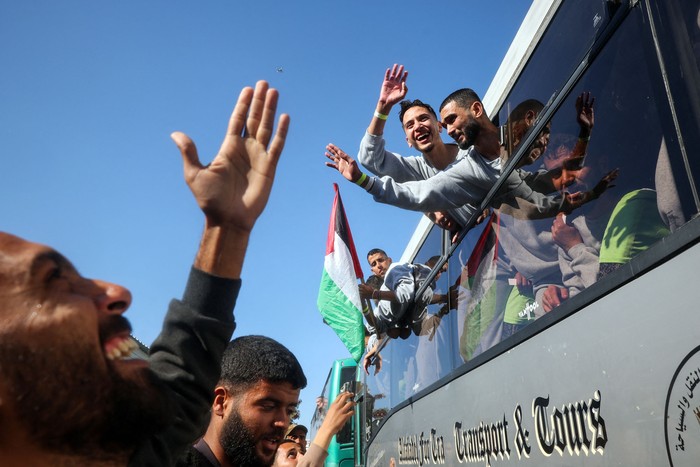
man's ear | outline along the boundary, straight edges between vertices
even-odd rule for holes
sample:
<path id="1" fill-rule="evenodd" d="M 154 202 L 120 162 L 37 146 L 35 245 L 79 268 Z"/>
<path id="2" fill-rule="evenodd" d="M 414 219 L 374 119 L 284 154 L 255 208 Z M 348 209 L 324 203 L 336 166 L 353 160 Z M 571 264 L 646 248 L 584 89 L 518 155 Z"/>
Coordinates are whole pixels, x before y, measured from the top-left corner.
<path id="1" fill-rule="evenodd" d="M 409 139 L 407 135 L 406 138 L 405 138 L 409 147 L 412 147 L 412 145 L 409 141 Z"/>
<path id="2" fill-rule="evenodd" d="M 223 417 L 225 415 L 227 406 L 232 403 L 231 399 L 228 392 L 225 388 L 221 386 L 217 386 L 214 391 L 214 400 L 212 406 L 212 414 L 214 415 Z"/>
<path id="3" fill-rule="evenodd" d="M 483 105 L 480 101 L 474 101 L 470 106 L 470 110 L 475 118 L 479 118 L 484 112 Z"/>
<path id="4" fill-rule="evenodd" d="M 536 112 L 532 110 L 528 110 L 525 115 L 524 120 L 526 123 L 528 128 L 534 125 L 535 122 L 537 117 L 537 113 Z"/>

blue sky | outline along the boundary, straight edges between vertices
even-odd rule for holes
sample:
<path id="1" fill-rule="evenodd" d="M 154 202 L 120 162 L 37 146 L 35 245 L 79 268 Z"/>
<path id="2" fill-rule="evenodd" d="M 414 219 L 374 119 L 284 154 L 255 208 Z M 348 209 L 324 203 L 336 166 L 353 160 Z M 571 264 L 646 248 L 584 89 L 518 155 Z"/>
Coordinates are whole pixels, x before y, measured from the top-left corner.
<path id="1" fill-rule="evenodd" d="M 182 130 L 193 138 L 205 163 L 216 153 L 240 89 L 264 78 L 280 91 L 279 111 L 291 114 L 291 126 L 268 207 L 255 227 L 243 271 L 243 286 L 236 309 L 237 335 L 264 334 L 281 341 L 299 357 L 310 383 L 302 393 L 301 421 L 307 424 L 333 359 L 349 355 L 335 335 L 321 321 L 316 305 L 333 193 L 332 182 L 338 182 L 360 257 L 372 247 L 381 247 L 398 259 L 421 215 L 374 203 L 371 197 L 324 166 L 324 147 L 330 141 L 354 155 L 373 113 L 385 68 L 402 62 L 409 72 L 409 98 L 420 98 L 436 107 L 449 92 L 470 86 L 483 96 L 531 3 L 523 0 L 418 2 L 414 0 L 342 2 L 236 1 L 189 2 L 173 0 L 103 2 L 66 0 L 59 2 L 25 0 L 0 2 L 0 136 L 3 163 L 0 172 L 0 229 L 55 247 L 73 261 L 83 275 L 112 281 L 130 288 L 135 299 L 128 313 L 136 337 L 148 344 L 157 336 L 170 297 L 180 297 L 197 247 L 204 220 L 183 180 L 180 155 L 168 134 Z M 389 150 L 411 155 L 394 111 L 385 132 Z"/>

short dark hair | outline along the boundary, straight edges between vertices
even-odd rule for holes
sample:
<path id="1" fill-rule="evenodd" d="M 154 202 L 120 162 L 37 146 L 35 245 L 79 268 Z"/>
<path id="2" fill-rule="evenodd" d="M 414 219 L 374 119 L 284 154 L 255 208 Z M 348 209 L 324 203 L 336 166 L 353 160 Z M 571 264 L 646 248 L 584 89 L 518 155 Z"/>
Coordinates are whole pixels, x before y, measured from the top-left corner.
<path id="1" fill-rule="evenodd" d="M 437 121 L 438 119 L 437 115 L 432 107 L 428 104 L 417 99 L 412 101 L 410 100 L 404 100 L 399 103 L 401 109 L 398 115 L 401 123 L 403 124 L 403 117 L 406 111 L 413 107 L 422 107 L 429 111 L 435 118 Z"/>
<path id="2" fill-rule="evenodd" d="M 367 258 L 369 258 L 369 256 L 380 253 L 384 255 L 385 257 L 389 257 L 388 256 L 384 250 L 377 248 L 372 248 L 367 254 Z"/>
<path id="3" fill-rule="evenodd" d="M 440 112 L 447 105 L 453 101 L 462 108 L 467 109 L 475 102 L 481 102 L 481 100 L 474 90 L 470 88 L 463 88 L 457 90 L 453 92 L 444 99 L 440 106 Z"/>
<path id="4" fill-rule="evenodd" d="M 296 389 L 304 389 L 307 384 L 307 379 L 297 359 L 291 351 L 277 341 L 268 337 L 257 335 L 250 335 L 237 338 L 230 342 L 222 357 L 220 384 L 226 385 L 228 389 L 243 391 L 261 381 L 276 382 L 288 382 Z"/>
<path id="5" fill-rule="evenodd" d="M 441 256 L 439 255 L 438 255 L 430 257 L 426 262 L 425 265 L 431 268 L 431 269 L 434 268 L 434 267 L 441 258 Z"/>
<path id="6" fill-rule="evenodd" d="M 537 115 L 541 112 L 545 105 L 541 101 L 534 99 L 527 99 L 516 106 L 510 113 L 508 117 L 508 123 L 510 124 L 524 119 L 528 111 L 533 111 Z"/>

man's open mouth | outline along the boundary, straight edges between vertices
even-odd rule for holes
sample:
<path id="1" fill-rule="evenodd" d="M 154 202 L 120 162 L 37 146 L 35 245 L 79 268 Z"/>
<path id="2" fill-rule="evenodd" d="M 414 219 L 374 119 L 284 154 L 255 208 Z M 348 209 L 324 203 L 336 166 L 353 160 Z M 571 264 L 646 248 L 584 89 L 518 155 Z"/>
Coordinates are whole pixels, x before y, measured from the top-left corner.
<path id="1" fill-rule="evenodd" d="M 132 355 L 133 351 L 139 348 L 139 347 L 136 341 L 128 335 L 119 335 L 109 338 L 103 345 L 105 356 L 111 361 L 128 359 L 133 358 Z"/>
<path id="2" fill-rule="evenodd" d="M 416 141 L 419 142 L 425 142 L 429 140 L 430 134 L 431 133 L 427 132 L 421 134 L 416 137 Z"/>

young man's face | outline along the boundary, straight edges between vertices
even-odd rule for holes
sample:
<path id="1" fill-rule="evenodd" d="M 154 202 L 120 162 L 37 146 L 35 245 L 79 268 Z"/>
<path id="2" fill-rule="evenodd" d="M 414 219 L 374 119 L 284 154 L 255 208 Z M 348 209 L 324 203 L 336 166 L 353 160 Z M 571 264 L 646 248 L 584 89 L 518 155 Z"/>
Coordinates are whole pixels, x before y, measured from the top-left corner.
<path id="1" fill-rule="evenodd" d="M 590 171 L 588 167 L 583 167 L 584 156 L 571 156 L 572 149 L 562 144 L 555 147 L 553 147 L 544 154 L 543 163 L 552 179 L 552 183 L 557 191 L 562 191 L 571 186 L 576 185 L 576 189 L 587 190 L 588 188 L 585 183 Z"/>
<path id="2" fill-rule="evenodd" d="M 133 349 L 129 323 L 122 315 L 130 305 L 131 296 L 128 290 L 118 285 L 82 277 L 68 260 L 53 249 L 0 232 L 0 393 L 10 394 L 9 401 L 22 399 L 22 407 L 41 407 L 24 418 L 25 411 L 15 406 L 19 424 L 24 426 L 39 445 L 55 452 L 79 454 L 92 450 L 96 452 L 122 453 L 133 450 L 140 438 L 149 434 L 161 423 L 158 419 L 168 415 L 156 382 L 145 361 L 126 359 Z"/>
<path id="3" fill-rule="evenodd" d="M 551 123 L 548 123 L 529 147 L 526 154 L 519 162 L 518 167 L 524 167 L 532 164 L 541 157 L 546 152 L 549 142 L 551 130 Z M 527 111 L 525 119 L 514 122 L 511 126 L 511 135 L 510 137 L 513 142 L 513 151 L 517 150 L 523 138 L 531 127 L 534 125 L 538 113 L 533 111 Z"/>
<path id="4" fill-rule="evenodd" d="M 274 462 L 274 467 L 295 467 L 302 456 L 300 445 L 294 442 L 287 440 L 278 447 Z"/>
<path id="5" fill-rule="evenodd" d="M 480 126 L 478 122 L 470 109 L 464 108 L 458 105 L 455 101 L 451 101 L 443 107 L 440 112 L 442 123 L 450 137 L 456 142 L 461 149 L 467 149 L 475 143 L 480 131 Z"/>
<path id="6" fill-rule="evenodd" d="M 426 213 L 426 214 L 430 220 L 440 227 L 450 232 L 461 230 L 461 226 L 445 211 L 438 211 L 436 212 Z"/>
<path id="7" fill-rule="evenodd" d="M 440 137 L 441 127 L 436 117 L 429 112 L 427 108 L 417 105 L 410 108 L 404 113 L 402 123 L 407 142 L 410 146 L 415 148 L 422 153 L 428 153 L 432 151 L 435 146 L 442 143 Z"/>
<path id="8" fill-rule="evenodd" d="M 287 435 L 287 438 L 291 439 L 298 443 L 302 454 L 306 454 L 306 446 L 307 442 L 306 439 L 307 435 L 307 431 L 302 427 L 298 426 Z"/>
<path id="9" fill-rule="evenodd" d="M 371 268 L 372 273 L 383 278 L 392 262 L 391 258 L 388 258 L 385 254 L 381 253 L 376 253 L 368 256 L 368 262 Z"/>
<path id="10" fill-rule="evenodd" d="M 238 395 L 230 394 L 226 417 L 219 441 L 227 459 L 233 465 L 269 466 L 273 463 L 278 445 L 284 437 L 285 432 L 298 405 L 300 389 L 295 389 L 290 382 L 270 382 L 263 380 Z"/>

